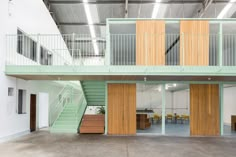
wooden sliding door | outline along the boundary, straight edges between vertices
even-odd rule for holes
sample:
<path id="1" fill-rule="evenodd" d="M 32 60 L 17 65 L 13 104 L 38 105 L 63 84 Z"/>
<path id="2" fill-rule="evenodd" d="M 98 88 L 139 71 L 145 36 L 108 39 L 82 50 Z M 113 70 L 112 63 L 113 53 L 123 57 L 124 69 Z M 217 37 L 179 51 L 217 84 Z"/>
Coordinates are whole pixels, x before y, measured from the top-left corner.
<path id="1" fill-rule="evenodd" d="M 219 85 L 217 84 L 191 84 L 190 87 L 190 134 L 193 135 L 208 135 L 213 136 L 220 135 L 220 111 L 219 100 Z"/>
<path id="2" fill-rule="evenodd" d="M 181 21 L 180 24 L 180 64 L 183 65 L 190 65 L 197 66 L 195 65 L 208 66 L 209 64 L 209 22 L 207 21 L 194 21 L 190 20 L 192 21 Z"/>
<path id="3" fill-rule="evenodd" d="M 136 84 L 108 84 L 108 134 L 125 135 L 131 135 L 136 134 Z"/>
<path id="4" fill-rule="evenodd" d="M 137 21 L 136 24 L 136 65 L 165 65 L 165 22 L 163 21 L 156 21 L 152 20 L 150 21 L 144 20 L 146 21 Z"/>

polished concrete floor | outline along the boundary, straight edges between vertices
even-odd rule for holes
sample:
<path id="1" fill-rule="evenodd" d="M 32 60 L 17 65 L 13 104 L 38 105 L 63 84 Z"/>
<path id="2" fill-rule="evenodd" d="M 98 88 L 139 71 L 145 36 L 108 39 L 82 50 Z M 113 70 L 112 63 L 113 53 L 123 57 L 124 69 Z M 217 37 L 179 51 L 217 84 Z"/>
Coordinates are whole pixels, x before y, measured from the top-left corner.
<path id="1" fill-rule="evenodd" d="M 0 156 L 3 157 L 235 157 L 236 153 L 236 137 L 182 137 L 158 136 L 115 136 L 93 135 L 57 134 L 51 134 L 46 131 L 40 131 L 11 141 L 0 144 Z"/>
<path id="2" fill-rule="evenodd" d="M 165 129 L 166 135 L 170 135 L 183 136 L 189 136 L 190 134 L 189 127 L 189 123 L 179 124 L 181 123 L 174 124 L 176 123 L 165 123 Z M 144 130 L 137 130 L 137 133 L 141 133 L 146 134 L 144 133 L 155 134 L 161 134 L 162 130 L 162 126 L 161 123 L 153 123 L 150 128 L 148 128 Z"/>
<path id="3" fill-rule="evenodd" d="M 190 136 L 190 128 L 189 123 L 182 123 L 184 124 L 178 123 L 165 123 L 165 129 L 166 135 L 181 136 Z M 140 134 L 161 134 L 162 130 L 162 126 L 160 121 L 159 123 L 153 123 L 150 128 L 148 128 L 144 130 L 137 130 L 137 133 Z M 229 136 L 236 136 L 236 131 L 232 131 L 230 126 L 228 125 L 224 125 L 224 131 L 223 129 L 224 135 Z"/>

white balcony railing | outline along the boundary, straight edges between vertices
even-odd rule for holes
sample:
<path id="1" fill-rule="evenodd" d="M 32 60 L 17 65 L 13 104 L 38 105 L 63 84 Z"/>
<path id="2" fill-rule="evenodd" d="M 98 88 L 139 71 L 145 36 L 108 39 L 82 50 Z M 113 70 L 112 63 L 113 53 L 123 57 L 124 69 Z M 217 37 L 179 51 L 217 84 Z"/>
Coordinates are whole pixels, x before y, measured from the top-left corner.
<path id="1" fill-rule="evenodd" d="M 165 65 L 171 66 L 186 65 L 188 64 L 184 63 L 184 58 L 189 57 L 189 51 L 194 54 L 190 58 L 193 60 L 201 60 L 203 53 L 209 53 L 208 57 L 209 66 L 218 66 L 220 61 L 223 66 L 236 66 L 236 34 L 225 34 L 221 35 L 216 33 L 206 34 L 180 34 L 176 33 L 174 34 L 146 34 L 137 36 L 136 34 L 110 34 L 108 38 L 105 36 L 99 35 L 95 38 L 93 38 L 89 35 L 78 34 L 56 35 L 26 35 L 22 34 L 14 35 L 7 35 L 6 40 L 7 45 L 6 64 L 9 65 L 44 65 L 48 66 L 55 65 L 76 65 L 80 66 L 99 65 L 105 65 L 105 58 L 106 56 L 106 65 L 120 66 L 125 65 L 136 65 L 137 50 L 144 54 L 143 57 L 147 58 L 154 53 L 158 53 L 160 51 L 164 52 L 165 58 Z M 222 55 L 220 55 L 220 49 L 222 49 Z M 110 39 L 107 42 L 106 39 Z"/>
<path id="2" fill-rule="evenodd" d="M 6 54 L 6 65 L 45 65 L 49 66 L 54 65 L 104 65 L 104 60 L 106 44 L 105 38 L 98 35 L 96 38 L 91 38 L 91 36 L 86 34 L 77 34 L 55 35 L 30 35 L 20 34 L 16 35 L 6 35 L 6 45 L 7 49 Z"/>

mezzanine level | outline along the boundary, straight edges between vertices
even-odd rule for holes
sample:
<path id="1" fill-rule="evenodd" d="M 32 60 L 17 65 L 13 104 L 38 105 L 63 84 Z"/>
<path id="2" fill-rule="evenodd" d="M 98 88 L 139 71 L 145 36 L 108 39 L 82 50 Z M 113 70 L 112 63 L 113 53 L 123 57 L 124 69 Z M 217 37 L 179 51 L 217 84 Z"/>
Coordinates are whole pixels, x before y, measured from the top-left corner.
<path id="1" fill-rule="evenodd" d="M 236 73 L 236 26 L 236 21 L 229 19 L 220 20 L 216 19 L 114 19 L 107 19 L 107 33 L 104 35 L 97 35 L 94 38 L 87 34 L 43 35 L 29 35 L 18 30 L 18 33 L 14 35 L 7 35 L 6 40 L 7 45 L 6 58 L 6 74 L 12 76 L 19 77 L 25 79 L 44 79 L 107 80 L 144 80 L 145 77 L 148 80 L 207 80 L 209 79 L 217 81 L 234 81 Z"/>

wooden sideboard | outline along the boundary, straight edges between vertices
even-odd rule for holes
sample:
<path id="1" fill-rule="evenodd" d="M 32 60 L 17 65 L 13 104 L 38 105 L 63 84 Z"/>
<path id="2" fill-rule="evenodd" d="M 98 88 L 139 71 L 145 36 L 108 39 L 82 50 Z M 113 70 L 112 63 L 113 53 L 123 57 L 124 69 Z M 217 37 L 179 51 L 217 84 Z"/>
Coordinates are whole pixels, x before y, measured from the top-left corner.
<path id="1" fill-rule="evenodd" d="M 150 122 L 147 114 L 136 114 L 136 121 L 137 129 L 142 129 L 143 130 L 150 127 L 151 125 L 151 123 Z"/>
<path id="2" fill-rule="evenodd" d="M 231 129 L 234 131 L 236 131 L 236 115 L 231 115 Z"/>

